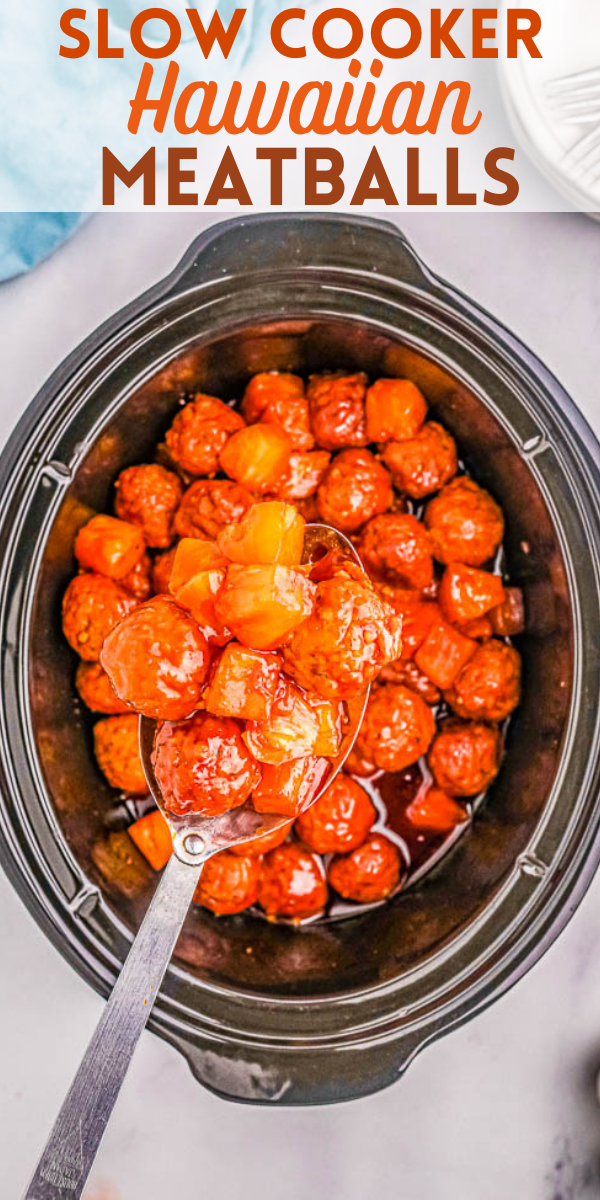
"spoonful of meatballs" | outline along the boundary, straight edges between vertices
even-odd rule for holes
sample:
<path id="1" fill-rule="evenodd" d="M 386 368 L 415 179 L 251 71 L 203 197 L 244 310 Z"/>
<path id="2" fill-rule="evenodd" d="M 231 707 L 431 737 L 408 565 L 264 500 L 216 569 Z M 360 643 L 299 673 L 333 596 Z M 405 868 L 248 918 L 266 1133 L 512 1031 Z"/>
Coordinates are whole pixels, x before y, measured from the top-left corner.
<path id="1" fill-rule="evenodd" d="M 263 839 L 267 850 L 274 837 L 317 800 L 341 768 L 354 744 L 373 679 L 400 654 L 401 621 L 372 585 L 350 540 L 329 525 L 307 524 L 294 507 L 280 500 L 253 504 L 238 523 L 223 527 L 215 541 L 185 537 L 177 544 L 167 594 L 158 595 L 127 612 L 105 639 L 99 659 L 118 698 L 140 717 L 140 751 L 147 782 L 172 837 L 173 852 L 48 1141 L 27 1195 L 36 1198 L 80 1195 L 136 1045 L 159 990 L 204 864 L 217 853 Z M 75 1136 L 82 1168 L 76 1187 L 47 1186 Z"/>

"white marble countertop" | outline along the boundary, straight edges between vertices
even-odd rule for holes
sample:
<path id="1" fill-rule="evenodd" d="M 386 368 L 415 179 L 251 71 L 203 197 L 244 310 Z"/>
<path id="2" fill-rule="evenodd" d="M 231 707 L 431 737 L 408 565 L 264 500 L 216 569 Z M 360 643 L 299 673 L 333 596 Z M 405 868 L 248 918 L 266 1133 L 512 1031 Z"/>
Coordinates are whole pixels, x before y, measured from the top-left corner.
<path id="1" fill-rule="evenodd" d="M 541 962 L 507 995 L 483 1015 L 424 1052 L 394 1088 L 363 1101 L 324 1109 L 271 1110 L 225 1104 L 200 1088 L 176 1052 L 146 1032 L 107 1131 L 86 1196 L 88 1200 L 192 1200 L 243 1195 L 244 1200 L 364 1200 L 587 1200 L 600 1195 L 600 1111 L 595 1100 L 595 1074 L 600 1061 L 600 881 L 598 877 L 571 923 Z M 600 232 L 589 219 L 571 214 L 406 215 L 401 224 L 430 265 L 469 292 L 515 330 L 551 366 L 600 433 Z M 194 214 L 97 215 L 72 242 L 30 276 L 0 286 L 0 323 L 2 351 L 1 434 L 3 439 L 49 372 L 99 322 L 167 271 L 208 218 Z M 0 992 L 0 1200 L 19 1196 L 101 1010 L 101 1000 L 80 980 L 45 939 L 5 879 L 0 874 L 0 936 L 2 947 L 2 984 Z"/>

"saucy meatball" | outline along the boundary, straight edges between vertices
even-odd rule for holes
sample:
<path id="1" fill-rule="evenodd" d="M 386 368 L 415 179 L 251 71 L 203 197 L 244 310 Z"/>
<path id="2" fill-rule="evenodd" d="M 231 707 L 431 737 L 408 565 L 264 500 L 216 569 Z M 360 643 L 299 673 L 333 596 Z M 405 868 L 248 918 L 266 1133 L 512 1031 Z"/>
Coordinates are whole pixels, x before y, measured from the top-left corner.
<path id="1" fill-rule="evenodd" d="M 174 534 L 173 527 L 174 517 L 182 497 L 182 485 L 177 475 L 158 464 L 143 464 L 129 467 L 122 471 L 116 482 L 115 511 L 117 516 L 140 527 L 147 545 L 154 548 L 165 548 L 171 545 Z"/>
<path id="2" fill-rule="evenodd" d="M 281 916 L 299 920 L 317 914 L 323 910 L 327 902 L 328 892 L 324 868 L 319 858 L 297 843 L 289 842 L 274 849 L 264 857 L 258 902 L 269 916 Z"/>
<path id="3" fill-rule="evenodd" d="M 293 827 L 294 821 L 290 819 L 272 830 L 257 834 L 255 837 L 231 848 L 233 854 L 261 856 L 285 842 Z"/>
<path id="4" fill-rule="evenodd" d="M 386 511 L 392 503 L 392 488 L 389 474 L 368 450 L 346 450 L 336 456 L 327 470 L 318 491 L 318 508 L 322 520 L 347 533 L 356 531 L 369 519 Z"/>
<path id="5" fill-rule="evenodd" d="M 244 803 L 261 779 L 261 770 L 244 745 L 239 724 L 233 719 L 197 714 L 189 720 L 179 722 L 161 721 L 156 731 L 152 759 L 155 775 L 168 811 L 180 815 L 192 812 L 207 816 L 218 815 Z"/>
<path id="6" fill-rule="evenodd" d="M 138 739 L 139 719 L 134 712 L 126 715 L 111 716 L 96 722 L 94 729 L 94 748 L 97 762 L 112 788 L 135 794 L 145 794 L 148 789 L 140 756 Z"/>
<path id="7" fill-rule="evenodd" d="M 370 696 L 364 718 L 356 740 L 357 751 L 385 771 L 393 772 L 400 771 L 414 763 L 427 751 L 435 732 L 435 721 L 432 711 L 422 698 L 409 688 L 395 684 L 385 684 L 376 688 Z"/>
<path id="8" fill-rule="evenodd" d="M 345 853 L 362 844 L 377 817 L 377 811 L 367 792 L 354 780 L 340 773 L 313 805 L 296 820 L 295 828 L 299 838 L 311 849 L 320 854 Z"/>
<path id="9" fill-rule="evenodd" d="M 331 460 L 331 454 L 326 451 L 316 450 L 305 453 L 296 453 L 291 455 L 286 473 L 278 488 L 278 495 L 282 500 L 297 501 L 308 500 L 315 495 Z"/>
<path id="10" fill-rule="evenodd" d="M 441 693 L 439 689 L 417 665 L 414 661 L 399 658 L 383 668 L 378 677 L 378 681 L 402 684 L 418 694 L 430 707 L 438 704 L 441 699 Z"/>
<path id="11" fill-rule="evenodd" d="M 95 573 L 85 573 L 73 578 L 64 595 L 62 607 L 62 621 L 64 634 L 71 647 L 86 661 L 97 661 L 105 639 L 116 624 L 137 605 L 137 601 L 115 581 Z"/>
<path id="12" fill-rule="evenodd" d="M 299 451 L 311 451 L 314 445 L 314 440 L 310 427 L 308 404 L 305 394 L 304 381 L 297 375 L 273 372 L 258 374 L 251 379 L 246 389 L 242 402 L 242 413 L 249 424 L 261 422 L 279 425 L 287 434 L 293 449 Z"/>
<path id="13" fill-rule="evenodd" d="M 399 850 L 390 839 L 380 834 L 370 834 L 362 844 L 348 854 L 334 858 L 329 868 L 328 875 L 329 883 L 343 898 L 361 903 L 372 903 L 383 900 L 395 890 L 400 882 L 402 874 L 402 862 Z"/>
<path id="14" fill-rule="evenodd" d="M 446 485 L 438 495 L 430 500 L 425 511 L 425 524 L 429 533 L 435 558 L 445 564 L 458 562 L 471 566 L 479 566 L 493 557 L 503 537 L 504 523 L 501 510 L 488 492 L 483 489 L 471 479 L 461 476 Z"/>
<path id="15" fill-rule="evenodd" d="M 307 392 L 312 430 L 317 444 L 323 449 L 332 450 L 364 446 L 368 443 L 365 405 L 368 380 L 366 374 L 359 373 L 351 375 L 337 374 L 310 376 Z"/>
<path id="16" fill-rule="evenodd" d="M 313 611 L 294 633 L 290 641 L 282 650 L 286 671 L 305 689 L 329 699 L 347 699 L 362 693 L 385 664 L 398 656 L 401 638 L 400 622 L 372 588 L 361 571 L 356 578 L 343 571 L 318 583 Z"/>
<path id="17" fill-rule="evenodd" d="M 179 411 L 166 435 L 165 440 L 172 459 L 186 473 L 193 476 L 215 475 L 219 468 L 219 456 L 231 435 L 244 427 L 244 421 L 240 415 L 218 398 L 199 394 Z"/>
<path id="18" fill-rule="evenodd" d="M 121 714 L 129 712 L 128 706 L 116 695 L 109 678 L 99 662 L 90 662 L 80 661 L 76 675 L 76 688 L 84 704 L 92 711 L 110 715 Z"/>
<path id="19" fill-rule="evenodd" d="M 157 556 L 152 565 L 152 583 L 153 591 L 155 595 L 168 593 L 169 587 L 169 582 L 176 551 L 176 546 Z"/>
<path id="20" fill-rule="evenodd" d="M 209 666 L 209 652 L 208 643 L 194 620 L 168 596 L 157 596 L 138 607 L 114 628 L 104 643 L 101 660 L 118 696 L 144 715 L 155 719 L 178 720 L 190 715 L 198 705 Z"/>
<path id="21" fill-rule="evenodd" d="M 194 896 L 194 901 L 219 915 L 239 913 L 256 902 L 258 897 L 261 869 L 261 864 L 258 858 L 243 853 L 234 854 L 228 851 L 222 851 L 209 859 L 204 866 Z"/>
<path id="22" fill-rule="evenodd" d="M 415 436 L 400 442 L 393 441 L 381 446 L 383 460 L 391 472 L 395 486 L 402 492 L 414 499 L 421 499 L 439 490 L 455 476 L 458 465 L 456 443 L 450 434 L 438 423 L 431 421 L 425 423 Z"/>
<path id="23" fill-rule="evenodd" d="M 481 644 L 462 668 L 450 689 L 446 691 L 445 697 L 449 705 L 458 716 L 489 721 L 500 721 L 507 717 L 519 703 L 521 666 L 520 654 L 513 647 L 497 639 L 493 638 Z"/>
<path id="24" fill-rule="evenodd" d="M 199 480 L 191 485 L 185 492 L 175 519 L 175 531 L 181 537 L 207 538 L 214 540 L 225 526 L 239 521 L 252 503 L 252 497 L 245 488 L 231 481 L 219 480 Z"/>
<path id="25" fill-rule="evenodd" d="M 501 760 L 501 736 L 497 728 L 480 722 L 449 722 L 436 734 L 428 755 L 428 763 L 438 787 L 451 796 L 474 796 L 487 789 L 497 775 Z"/>
<path id="26" fill-rule="evenodd" d="M 149 598 L 153 593 L 152 570 L 152 563 L 149 555 L 145 553 L 128 574 L 119 580 L 120 585 L 140 603 Z"/>
<path id="27" fill-rule="evenodd" d="M 377 577 L 397 581 L 410 588 L 425 590 L 433 581 L 433 563 L 430 542 L 426 531 L 416 517 L 408 514 L 394 512 L 376 516 L 365 525 L 360 537 L 357 549 L 367 570 Z"/>

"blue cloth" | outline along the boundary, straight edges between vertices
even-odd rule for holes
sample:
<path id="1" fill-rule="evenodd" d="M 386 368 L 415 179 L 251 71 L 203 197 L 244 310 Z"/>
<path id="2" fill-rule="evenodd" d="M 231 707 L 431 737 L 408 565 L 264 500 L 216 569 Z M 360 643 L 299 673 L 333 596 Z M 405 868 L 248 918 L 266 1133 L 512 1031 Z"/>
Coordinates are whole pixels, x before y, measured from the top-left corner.
<path id="1" fill-rule="evenodd" d="M 162 136 L 155 133 L 150 113 L 136 136 L 127 131 L 130 100 L 135 93 L 144 61 L 131 47 L 128 30 L 134 16 L 148 6 L 146 0 L 104 0 L 104 4 L 86 3 L 86 22 L 76 21 L 76 27 L 85 29 L 92 43 L 86 57 L 71 60 L 58 55 L 59 44 L 74 45 L 73 40 L 60 32 L 59 19 L 67 6 L 64 0 L 29 0 L 25 3 L 2 4 L 0 14 L 0 194 L 0 280 L 30 268 L 47 255 L 76 228 L 87 212 L 100 208 L 101 147 L 106 144 L 126 165 L 133 165 L 151 144 L 157 145 L 157 161 L 161 164 L 174 132 L 169 121 Z M 283 6 L 276 0 L 246 0 L 246 16 L 227 61 L 216 46 L 208 61 L 203 58 L 185 12 L 186 7 L 198 7 L 205 22 L 216 6 L 227 28 L 238 0 L 220 0 L 208 8 L 198 0 L 171 0 L 167 6 L 179 19 L 184 38 L 174 56 L 180 68 L 177 93 L 188 83 L 199 78 L 225 83 L 236 78 L 260 43 L 266 40 L 272 19 Z M 97 7 L 109 9 L 109 44 L 124 48 L 123 59 L 97 59 Z M 165 22 L 147 22 L 144 38 L 164 45 L 167 33 Z M 152 93 L 156 96 L 161 89 L 169 60 L 155 59 Z"/>

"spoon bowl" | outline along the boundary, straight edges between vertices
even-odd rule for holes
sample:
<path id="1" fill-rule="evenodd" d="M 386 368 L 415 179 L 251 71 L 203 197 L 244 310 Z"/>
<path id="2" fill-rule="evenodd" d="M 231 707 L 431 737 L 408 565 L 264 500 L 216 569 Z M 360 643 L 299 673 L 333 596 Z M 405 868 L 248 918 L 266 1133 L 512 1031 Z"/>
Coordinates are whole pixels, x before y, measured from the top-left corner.
<path id="1" fill-rule="evenodd" d="M 141 760 L 149 790 L 171 829 L 174 852 L 181 861 L 191 866 L 202 864 L 215 854 L 276 830 L 289 823 L 290 815 L 258 813 L 249 802 L 216 816 L 204 816 L 192 813 L 177 815 L 167 809 L 153 768 L 152 755 L 157 722 L 142 715 L 139 720 L 139 743 Z M 348 560 L 362 570 L 362 563 L 354 545 L 346 536 L 326 524 L 311 523 L 306 526 L 302 560 L 303 564 L 316 564 L 329 555 Z M 361 695 L 347 702 L 348 720 L 341 747 L 322 783 L 301 811 L 311 807 L 329 786 L 342 768 L 352 748 L 364 714 L 370 691 L 370 685 Z"/>

